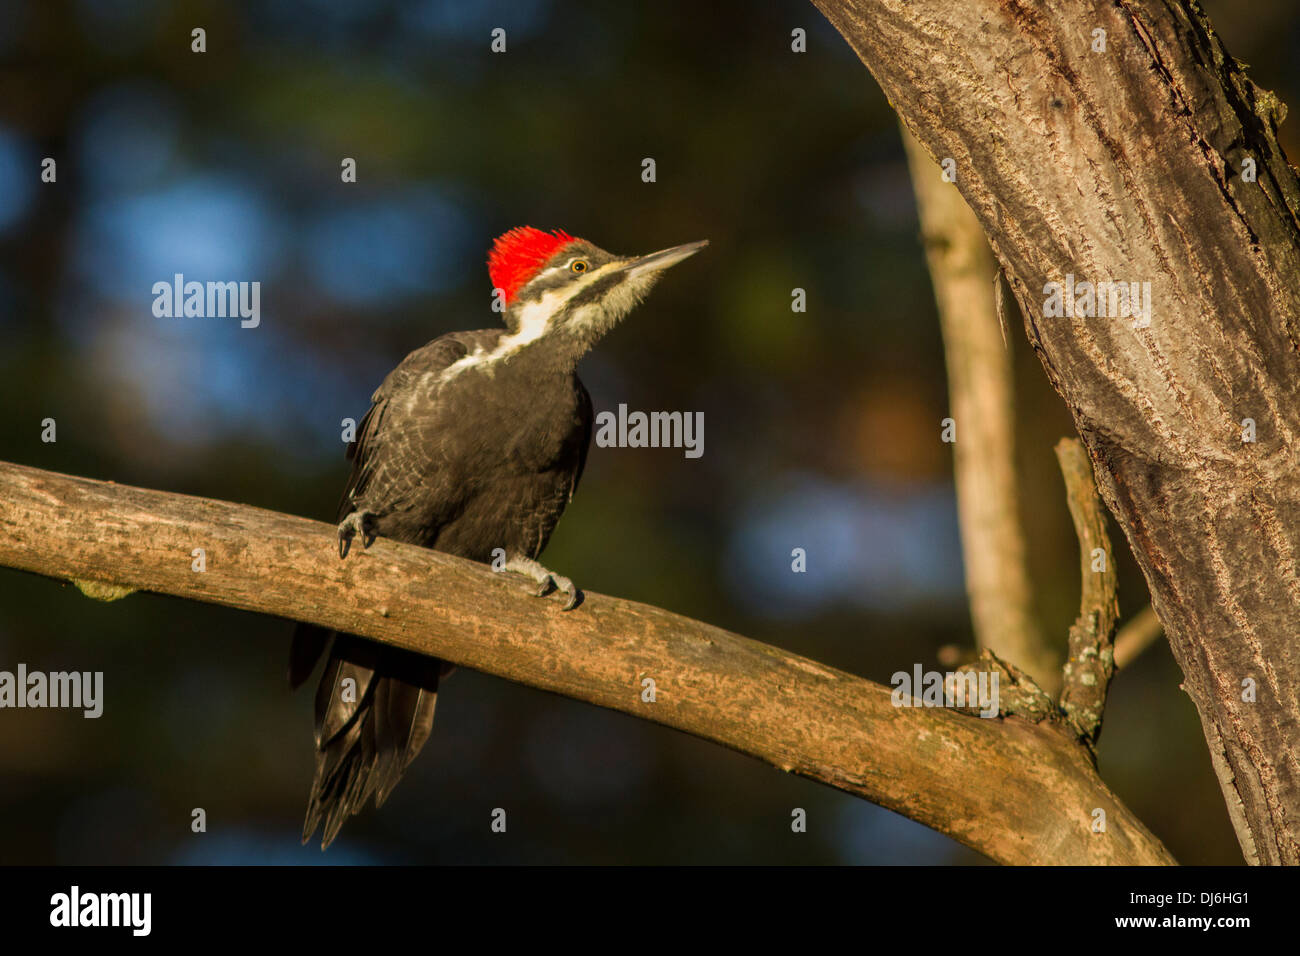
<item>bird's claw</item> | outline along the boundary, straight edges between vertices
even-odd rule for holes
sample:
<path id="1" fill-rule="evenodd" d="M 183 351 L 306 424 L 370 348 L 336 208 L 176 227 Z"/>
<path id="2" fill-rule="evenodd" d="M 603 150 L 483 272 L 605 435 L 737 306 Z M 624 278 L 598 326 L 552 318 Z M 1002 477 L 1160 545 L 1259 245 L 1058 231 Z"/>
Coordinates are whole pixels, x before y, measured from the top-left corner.
<path id="1" fill-rule="evenodd" d="M 525 558 L 516 558 L 507 562 L 503 569 L 532 578 L 539 585 L 534 595 L 542 597 L 558 591 L 569 597 L 563 609 L 567 611 L 575 608 L 583 601 L 582 593 L 569 578 L 553 573 L 534 560 Z"/>
<path id="2" fill-rule="evenodd" d="M 567 611 L 576 608 L 582 598 L 581 593 L 569 578 L 551 573 L 546 578 L 535 593 L 539 597 L 543 597 L 557 591 L 569 597 L 563 609 Z"/>
<path id="3" fill-rule="evenodd" d="M 373 527 L 373 514 L 363 511 L 354 511 L 345 517 L 338 526 L 338 541 L 339 555 L 341 559 L 346 558 L 353 538 L 360 534 L 363 549 L 368 549 L 377 537 Z"/>

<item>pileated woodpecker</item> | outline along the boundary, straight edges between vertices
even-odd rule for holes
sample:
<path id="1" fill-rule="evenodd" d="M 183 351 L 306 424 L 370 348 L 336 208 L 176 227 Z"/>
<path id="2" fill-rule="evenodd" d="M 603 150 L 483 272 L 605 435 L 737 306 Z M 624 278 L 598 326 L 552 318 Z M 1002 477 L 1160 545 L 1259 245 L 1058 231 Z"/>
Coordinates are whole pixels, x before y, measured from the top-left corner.
<path id="1" fill-rule="evenodd" d="M 617 257 L 564 232 L 520 227 L 497 238 L 488 258 L 490 279 L 502 297 L 506 328 L 448 333 L 411 353 L 380 385 L 347 453 L 353 468 L 337 514 L 340 556 L 345 558 L 355 538 L 367 548 L 376 534 L 489 563 L 496 548 L 505 551 L 504 568 L 536 581 L 539 595 L 562 593 L 569 611 L 581 600 L 571 580 L 550 571 L 537 561 L 581 477 L 589 446 L 593 420 L 590 397 L 575 373 L 578 361 L 637 304 L 666 269 L 698 251 L 706 242 L 685 244 L 640 257 Z M 430 735 L 439 681 L 452 669 L 446 662 L 309 625 L 298 625 L 291 650 L 290 681 L 295 688 L 307 679 L 328 643 L 330 652 L 315 698 L 316 768 L 303 831 L 304 844 L 323 822 L 322 849 L 333 841 L 343 823 L 372 797 L 380 807 Z"/>

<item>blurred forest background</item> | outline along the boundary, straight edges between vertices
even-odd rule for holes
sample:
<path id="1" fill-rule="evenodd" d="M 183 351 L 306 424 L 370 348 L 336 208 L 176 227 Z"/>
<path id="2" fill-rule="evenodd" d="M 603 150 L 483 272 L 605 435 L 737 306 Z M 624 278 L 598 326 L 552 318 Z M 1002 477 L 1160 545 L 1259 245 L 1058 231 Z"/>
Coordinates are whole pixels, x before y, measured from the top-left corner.
<path id="1" fill-rule="evenodd" d="M 0 460 L 330 519 L 346 476 L 339 421 L 361 416 L 378 381 L 409 351 L 445 331 L 494 325 L 484 258 L 492 237 L 517 224 L 564 228 L 615 252 L 638 253 L 706 237 L 711 247 L 672 274 L 581 367 L 596 407 L 704 411 L 705 456 L 692 461 L 675 449 L 593 449 L 582 486 L 544 558 L 583 587 L 663 606 L 886 683 L 893 671 L 938 667 L 941 647 L 970 644 L 948 447 L 938 440 L 947 405 L 942 346 L 895 114 L 849 48 L 808 2 L 628 3 L 558 0 L 261 0 L 249 3 L 4 0 L 0 27 Z M 311 691 L 288 692 L 287 622 L 144 593 L 110 605 L 85 599 L 72 586 L 0 568 L 0 669 L 104 671 L 105 714 L 96 721 L 62 710 L 0 712 L 0 863 L 981 863 L 984 858 L 898 815 L 667 729 L 462 669 L 444 687 L 434 736 L 384 809 L 353 819 L 327 854 L 298 842 L 312 766 Z M 1241 862 L 1194 710 L 1163 640 L 1115 679 L 1099 755 L 1102 776 L 1185 864 Z M 1023 500 L 1040 618 L 1062 641 L 1078 607 L 1078 554 L 1051 445 L 1073 427 L 1017 327 L 1014 337 Z M 1213 22 L 1258 83 L 1296 105 L 1300 10 L 1286 0 L 1206 0 Z M 262 325 L 244 330 L 235 319 L 155 319 L 151 286 L 179 271 L 188 279 L 262 282 Z M 1115 529 L 1124 620 L 1147 604 L 1146 588 Z M 488 830 L 493 807 L 509 810 L 508 834 Z M 57 185 L 38 181 L 44 156 L 58 159 Z M 342 157 L 357 159 L 359 183 L 340 183 Z M 807 548 L 808 573 L 790 573 L 791 548 Z M 1288 153 L 1300 156 L 1295 119 L 1281 130 Z M 808 810 L 808 833 L 791 833 L 791 808 Z M 808 30 L 808 53 L 790 52 L 792 28 Z M 207 29 L 207 53 L 189 52 L 193 27 Z M 490 30 L 507 30 L 507 53 L 489 52 Z M 807 289 L 807 313 L 791 313 L 791 288 Z M 642 158 L 657 159 L 658 182 L 641 182 Z M 207 810 L 208 832 L 191 833 L 192 808 Z M 43 418 L 56 418 L 58 443 L 41 443 Z"/>

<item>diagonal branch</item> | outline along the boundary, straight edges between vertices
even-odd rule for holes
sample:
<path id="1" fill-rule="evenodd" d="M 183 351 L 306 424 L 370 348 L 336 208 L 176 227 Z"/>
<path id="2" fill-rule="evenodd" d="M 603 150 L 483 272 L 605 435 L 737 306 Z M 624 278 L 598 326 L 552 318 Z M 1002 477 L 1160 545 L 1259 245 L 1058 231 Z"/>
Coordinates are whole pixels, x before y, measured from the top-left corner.
<path id="1" fill-rule="evenodd" d="M 573 613 L 533 598 L 521 585 L 454 556 L 384 540 L 340 562 L 332 527 L 310 520 L 231 503 L 124 486 L 0 463 L 0 564 L 78 583 L 93 596 L 120 597 L 123 589 L 146 590 L 317 623 L 450 661 L 682 730 L 864 798 L 924 823 L 1003 863 L 1172 864 L 1164 847 L 1097 777 L 1085 751 L 1066 735 L 1015 718 L 982 719 L 939 708 L 895 708 L 889 689 L 807 659 L 650 606 L 594 593 Z M 1106 833 L 1091 832 L 1094 809 L 1106 810 Z M 191 570 L 195 548 L 204 549 L 206 571 Z M 654 681 L 654 702 L 648 701 L 646 680 Z"/>
<path id="2" fill-rule="evenodd" d="M 1152 607 L 1148 605 L 1119 629 L 1114 640 L 1114 662 L 1116 670 L 1128 667 L 1148 647 L 1163 635 L 1163 628 Z"/>

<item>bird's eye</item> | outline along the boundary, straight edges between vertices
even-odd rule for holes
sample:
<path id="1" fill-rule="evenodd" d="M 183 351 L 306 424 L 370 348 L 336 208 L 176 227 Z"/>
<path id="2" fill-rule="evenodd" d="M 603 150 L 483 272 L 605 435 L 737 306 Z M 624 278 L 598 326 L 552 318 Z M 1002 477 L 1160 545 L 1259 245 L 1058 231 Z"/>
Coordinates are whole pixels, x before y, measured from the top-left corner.
<path id="1" fill-rule="evenodd" d="M 588 268 L 588 264 L 585 260 L 579 259 L 572 262 L 570 268 L 573 273 L 578 274 L 585 272 Z"/>

